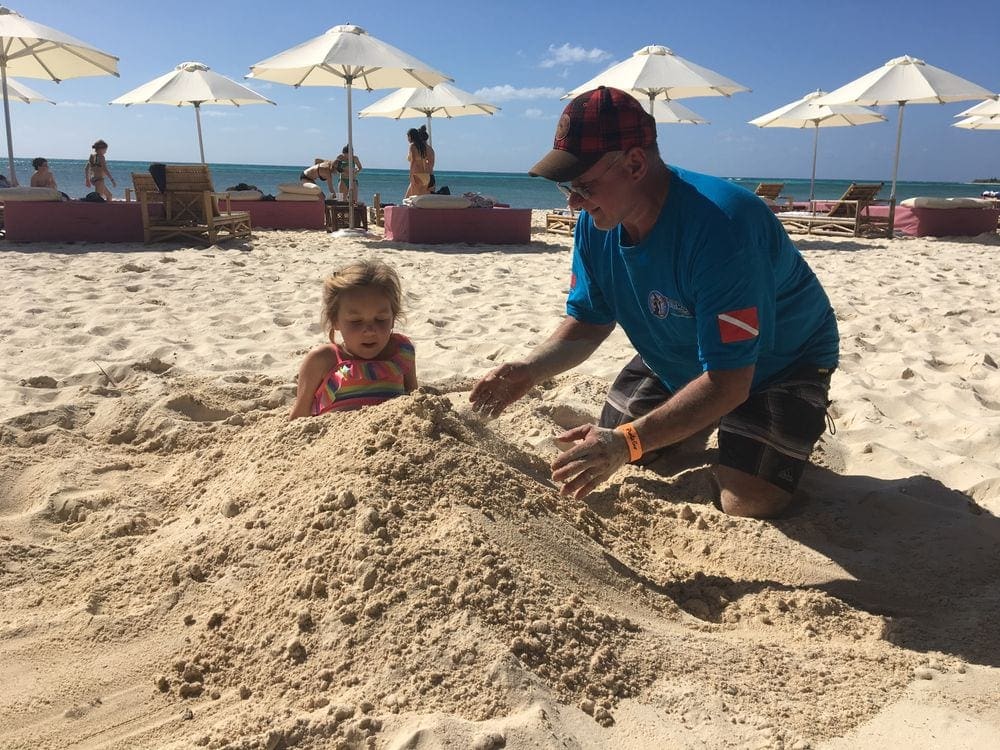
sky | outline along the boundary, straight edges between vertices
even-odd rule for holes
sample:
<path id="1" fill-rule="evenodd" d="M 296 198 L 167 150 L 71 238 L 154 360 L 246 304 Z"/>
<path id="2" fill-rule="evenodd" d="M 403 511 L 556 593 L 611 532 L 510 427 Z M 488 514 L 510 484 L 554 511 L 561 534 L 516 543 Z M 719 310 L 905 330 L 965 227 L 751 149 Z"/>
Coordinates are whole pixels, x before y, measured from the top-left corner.
<path id="1" fill-rule="evenodd" d="M 344 23 L 354 24 L 454 79 L 454 85 L 502 107 L 496 115 L 433 120 L 437 170 L 525 172 L 550 148 L 564 93 L 646 45 L 666 45 L 678 55 L 753 89 L 730 97 L 687 98 L 680 102 L 710 121 L 708 125 L 658 125 L 658 138 L 665 161 L 690 169 L 730 177 L 810 177 L 813 142 L 812 131 L 750 126 L 748 121 L 819 88 L 830 91 L 903 54 L 915 57 L 1000 93 L 1000 69 L 996 65 L 1000 20 L 1000 3 L 995 0 L 910 1 L 904 4 L 843 0 L 835 4 L 732 0 L 678 3 L 674 0 L 543 2 L 521 0 L 340 3 L 324 1 L 194 0 L 148 1 L 10 0 L 9 8 L 118 57 L 120 75 L 71 79 L 58 84 L 33 78 L 22 81 L 57 103 L 10 103 L 15 156 L 85 159 L 98 137 L 110 143 L 109 160 L 189 162 L 199 161 L 194 112 L 190 107 L 108 105 L 111 100 L 186 61 L 198 61 L 276 101 L 277 106 L 203 106 L 201 116 L 208 162 L 297 165 L 337 154 L 347 141 L 347 98 L 344 88 L 294 87 L 244 78 L 252 65 Z M 951 127 L 957 113 L 977 102 L 910 106 L 905 109 L 899 176 L 900 181 L 966 181 L 1000 174 L 1000 131 L 969 131 Z M 898 115 L 894 106 L 880 108 L 888 123 L 820 130 L 817 178 L 890 181 Z M 356 112 L 393 91 L 353 89 L 355 151 L 366 167 L 406 169 L 406 130 L 424 121 L 357 117 Z"/>

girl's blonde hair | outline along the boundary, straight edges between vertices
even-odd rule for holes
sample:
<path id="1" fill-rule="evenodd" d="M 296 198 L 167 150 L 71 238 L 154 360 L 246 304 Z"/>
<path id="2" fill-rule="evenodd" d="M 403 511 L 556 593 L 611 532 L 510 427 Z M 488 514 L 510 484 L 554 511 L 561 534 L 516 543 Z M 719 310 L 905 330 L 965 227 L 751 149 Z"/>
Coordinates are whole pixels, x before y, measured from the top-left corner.
<path id="1" fill-rule="evenodd" d="M 373 287 L 384 293 L 389 301 L 394 320 L 402 317 L 402 292 L 399 278 L 395 270 L 385 262 L 374 260 L 365 260 L 350 264 L 334 272 L 324 280 L 323 303 L 323 322 L 328 331 L 332 330 L 339 311 L 340 304 L 345 292 L 368 287 Z"/>

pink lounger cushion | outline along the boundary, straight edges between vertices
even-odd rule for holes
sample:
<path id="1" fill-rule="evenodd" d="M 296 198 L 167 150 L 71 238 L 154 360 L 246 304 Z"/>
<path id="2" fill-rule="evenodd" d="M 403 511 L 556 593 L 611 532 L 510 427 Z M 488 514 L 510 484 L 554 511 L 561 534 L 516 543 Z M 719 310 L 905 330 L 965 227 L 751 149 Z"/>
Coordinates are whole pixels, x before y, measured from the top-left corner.
<path id="1" fill-rule="evenodd" d="M 58 202 L 13 202 L 5 205 L 5 218 L 6 240 L 15 242 L 143 242 L 143 230 L 140 204 L 136 202 L 112 202 L 102 203 L 78 201 Z"/>
<path id="2" fill-rule="evenodd" d="M 230 205 L 232 211 L 246 211 L 250 213 L 252 227 L 271 229 L 325 229 L 325 214 L 323 201 L 307 199 L 296 201 L 253 201 L 231 200 Z"/>
<path id="3" fill-rule="evenodd" d="M 444 209 L 412 208 L 404 206 L 387 206 L 384 210 L 386 239 L 404 242 L 428 244 L 461 243 L 505 244 L 528 244 L 530 240 L 531 209 L 491 208 Z"/>
<path id="4" fill-rule="evenodd" d="M 142 243 L 144 239 L 140 203 L 116 201 L 105 203 L 77 201 L 58 202 L 13 202 L 5 205 L 6 240 L 13 242 L 67 242 Z M 321 201 L 306 200 L 295 202 L 257 201 L 230 201 L 231 211 L 249 211 L 252 227 L 272 229 L 325 229 L 324 205 Z M 153 205 L 152 211 L 161 210 Z"/>
<path id="5" fill-rule="evenodd" d="M 894 217 L 894 230 L 908 236 L 933 236 L 940 237 L 963 236 L 974 236 L 997 231 L 1000 209 L 984 208 L 923 208 L 898 205 Z M 888 206 L 874 206 L 870 209 L 873 216 L 888 216 Z"/>

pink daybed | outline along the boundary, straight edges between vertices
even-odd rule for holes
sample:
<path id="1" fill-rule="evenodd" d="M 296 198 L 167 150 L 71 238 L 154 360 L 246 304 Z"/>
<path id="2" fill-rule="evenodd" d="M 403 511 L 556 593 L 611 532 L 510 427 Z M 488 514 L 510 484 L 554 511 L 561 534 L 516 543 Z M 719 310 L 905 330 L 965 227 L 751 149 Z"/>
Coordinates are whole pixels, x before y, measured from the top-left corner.
<path id="1" fill-rule="evenodd" d="M 528 244 L 530 240 L 531 210 L 507 208 L 413 208 L 406 206 L 386 206 L 384 210 L 386 239 L 404 242 L 430 244 L 457 243 L 510 244 Z"/>

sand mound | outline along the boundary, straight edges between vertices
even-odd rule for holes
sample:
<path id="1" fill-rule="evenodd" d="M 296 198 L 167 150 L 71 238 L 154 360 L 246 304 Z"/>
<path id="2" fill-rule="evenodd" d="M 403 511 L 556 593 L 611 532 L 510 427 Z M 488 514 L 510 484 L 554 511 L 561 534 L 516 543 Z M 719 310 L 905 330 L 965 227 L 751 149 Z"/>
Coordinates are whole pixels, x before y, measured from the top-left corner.
<path id="1" fill-rule="evenodd" d="M 496 423 L 484 424 L 464 406 L 464 395 L 422 393 L 358 412 L 286 423 L 289 389 L 258 375 L 200 381 L 173 370 L 145 366 L 70 410 L 23 415 L 3 425 L 0 441 L 14 458 L 3 466 L 4 519 L 33 540 L 29 546 L 2 537 L 7 621 L 54 648 L 53 670 L 80 654 L 96 652 L 116 661 L 133 685 L 130 707 L 156 717 L 161 738 L 213 747 L 423 746 L 439 730 L 488 748 L 543 731 L 586 740 L 559 712 L 586 713 L 595 733 L 613 731 L 619 711 L 654 702 L 660 714 L 712 737 L 722 728 L 740 741 L 800 745 L 848 731 L 902 692 L 920 668 L 949 673 L 965 668 L 953 656 L 919 654 L 899 643 L 900 623 L 824 591 L 823 583 L 851 577 L 808 547 L 836 541 L 837 519 L 824 509 L 775 524 L 727 518 L 710 506 L 707 473 L 698 466 L 666 476 L 627 467 L 586 505 L 558 496 L 547 477 L 552 434 L 595 413 L 604 384 L 589 378 L 567 378 L 545 385 Z M 100 711 L 108 697 L 86 698 L 82 676 L 67 673 L 63 723 Z M 48 731 L 28 729 L 22 737 L 47 747 Z M 25 710 L 14 695 L 6 709 Z M 33 448 L 45 441 L 44 462 Z M 175 716 L 200 720 L 190 728 Z"/>

